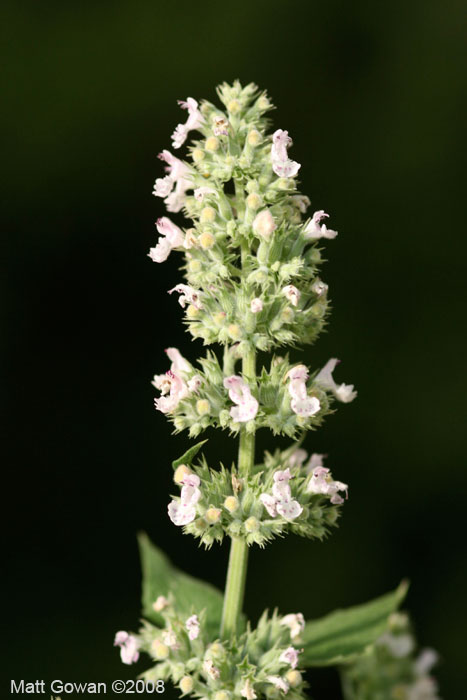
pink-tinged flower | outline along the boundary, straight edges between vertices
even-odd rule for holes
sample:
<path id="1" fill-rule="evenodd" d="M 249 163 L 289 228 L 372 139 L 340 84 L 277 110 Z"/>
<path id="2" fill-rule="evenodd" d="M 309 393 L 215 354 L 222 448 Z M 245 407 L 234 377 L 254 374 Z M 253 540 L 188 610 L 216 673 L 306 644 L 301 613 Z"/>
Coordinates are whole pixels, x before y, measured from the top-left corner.
<path id="1" fill-rule="evenodd" d="M 307 392 L 306 381 L 308 377 L 308 369 L 303 365 L 299 365 L 288 372 L 286 376 L 289 380 L 288 390 L 291 397 L 291 408 L 294 413 L 301 417 L 309 417 L 319 412 L 321 406 L 319 400 L 315 397 L 308 396 Z"/>
<path id="2" fill-rule="evenodd" d="M 193 369 L 191 365 L 181 354 L 177 348 L 166 348 L 165 352 L 171 361 L 170 371 L 182 374 L 190 373 Z"/>
<path id="3" fill-rule="evenodd" d="M 317 466 L 312 470 L 312 475 L 308 484 L 307 489 L 308 493 L 327 495 L 331 497 L 331 503 L 336 505 L 344 503 L 344 499 L 337 493 L 340 491 L 345 492 L 347 499 L 348 495 L 348 485 L 342 482 L 333 480 L 329 469 L 322 466 Z"/>
<path id="4" fill-rule="evenodd" d="M 218 197 L 218 193 L 213 188 L 207 187 L 200 187 L 194 190 L 194 196 L 197 201 L 202 202 L 206 196 L 212 195 Z"/>
<path id="5" fill-rule="evenodd" d="M 290 635 L 292 640 L 301 635 L 305 628 L 305 622 L 304 617 L 302 613 L 295 614 L 289 614 L 285 616 L 281 619 L 280 624 L 288 627 L 290 631 Z"/>
<path id="6" fill-rule="evenodd" d="M 343 383 L 339 385 L 336 384 L 332 376 L 332 372 L 340 361 L 334 357 L 328 361 L 315 378 L 314 382 L 323 388 L 331 391 L 339 401 L 346 403 L 350 402 L 355 399 L 357 393 L 354 389 L 354 385 L 347 385 Z"/>
<path id="7" fill-rule="evenodd" d="M 185 623 L 185 626 L 188 632 L 189 639 L 193 641 L 199 636 L 200 628 L 199 621 L 197 615 L 193 615 L 187 619 Z"/>
<path id="8" fill-rule="evenodd" d="M 198 476 L 194 474 L 186 474 L 182 480 L 182 487 L 179 501 L 173 500 L 168 504 L 168 511 L 169 517 L 174 524 L 178 526 L 183 526 L 193 521 L 196 516 L 196 506 L 201 496 L 201 492 L 199 488 L 200 480 Z"/>
<path id="9" fill-rule="evenodd" d="M 260 495 L 260 499 L 266 509 L 271 517 L 281 516 L 285 519 L 291 521 L 298 517 L 301 513 L 303 509 L 297 500 L 292 499 L 289 481 L 292 476 L 288 468 L 285 470 L 279 470 L 275 472 L 273 476 L 274 482 L 272 489 L 272 495 L 265 493 Z"/>
<path id="10" fill-rule="evenodd" d="M 298 663 L 298 658 L 299 652 L 294 647 L 290 646 L 279 656 L 279 661 L 290 665 L 294 670 Z"/>
<path id="11" fill-rule="evenodd" d="M 246 679 L 246 680 L 241 690 L 241 695 L 247 699 L 245 700 L 256 700 L 257 696 L 254 690 L 254 687 L 250 679 Z"/>
<path id="12" fill-rule="evenodd" d="M 255 234 L 263 239 L 268 240 L 271 236 L 273 232 L 277 227 L 274 218 L 271 213 L 269 209 L 265 209 L 258 213 L 253 221 L 252 227 Z"/>
<path id="13" fill-rule="evenodd" d="M 229 398 L 237 405 L 230 409 L 230 414 L 235 422 L 247 422 L 254 419 L 257 413 L 259 406 L 258 401 L 253 397 L 249 386 L 241 377 L 233 375 L 224 379 L 224 387 L 229 390 Z"/>
<path id="14" fill-rule="evenodd" d="M 181 210 L 184 205 L 186 196 L 186 191 L 192 187 L 191 178 L 192 169 L 186 164 L 176 157 L 169 150 L 164 150 L 159 154 L 159 158 L 167 164 L 166 170 L 168 173 L 167 177 L 157 179 L 153 191 L 153 196 L 163 197 L 168 210 L 175 213 Z"/>
<path id="15" fill-rule="evenodd" d="M 433 666 L 434 666 L 438 663 L 439 657 L 438 653 L 434 649 L 426 648 L 421 651 L 415 662 L 414 666 L 414 670 L 417 675 L 421 676 L 426 674 L 430 672 Z"/>
<path id="16" fill-rule="evenodd" d="M 172 135 L 172 146 L 177 149 L 182 146 L 191 130 L 197 130 L 204 122 L 204 118 L 198 108 L 198 102 L 189 96 L 186 101 L 178 101 L 179 105 L 184 109 L 188 110 L 188 117 L 185 124 L 178 124 Z"/>
<path id="17" fill-rule="evenodd" d="M 162 217 L 157 220 L 156 225 L 158 231 L 162 236 L 155 247 L 150 249 L 148 256 L 155 262 L 164 262 L 168 257 L 173 248 L 183 247 L 184 241 L 184 235 L 180 228 L 173 223 L 168 217 Z"/>
<path id="18" fill-rule="evenodd" d="M 189 286 L 184 284 L 179 284 L 167 292 L 171 295 L 174 291 L 181 295 L 178 300 L 183 309 L 187 303 L 193 305 L 195 308 L 200 309 L 202 308 L 202 304 L 200 300 L 200 292 Z"/>
<path id="19" fill-rule="evenodd" d="M 407 688 L 407 694 L 406 696 L 407 700 L 439 700 L 438 690 L 438 686 L 435 680 L 432 677 L 424 676 L 419 678 Z"/>
<path id="20" fill-rule="evenodd" d="M 118 631 L 115 637 L 114 646 L 120 647 L 120 652 L 122 663 L 129 665 L 138 661 L 139 655 L 139 642 L 135 636 L 130 635 L 125 631 Z"/>
<path id="21" fill-rule="evenodd" d="M 287 464 L 289 468 L 301 467 L 307 458 L 308 454 L 304 449 L 298 448 L 290 455 L 287 461 Z"/>
<path id="22" fill-rule="evenodd" d="M 263 307 L 263 303 L 261 299 L 259 298 L 255 298 L 251 301 L 250 305 L 250 309 L 252 313 L 258 313 L 262 311 Z"/>
<path id="23" fill-rule="evenodd" d="M 156 375 L 152 383 L 162 392 L 162 396 L 154 400 L 156 409 L 166 414 L 174 411 L 180 401 L 187 396 L 188 392 L 187 386 L 181 377 L 170 369 L 165 376 L 165 380 L 161 382 L 161 375 Z"/>
<path id="24" fill-rule="evenodd" d="M 202 379 L 199 375 L 195 375 L 188 381 L 187 386 L 188 384 L 188 390 L 192 393 L 197 393 L 202 383 Z"/>
<path id="25" fill-rule="evenodd" d="M 313 453 L 310 458 L 308 462 L 305 466 L 307 473 L 311 472 L 317 467 L 323 467 L 323 463 L 324 459 L 327 455 L 323 454 Z"/>
<path id="26" fill-rule="evenodd" d="M 267 681 L 275 686 L 277 689 L 281 691 L 286 695 L 289 689 L 289 685 L 285 679 L 284 679 L 279 676 L 278 676 L 271 675 L 267 676 Z"/>
<path id="27" fill-rule="evenodd" d="M 310 240 L 315 240 L 320 238 L 333 239 L 338 235 L 337 231 L 327 229 L 325 224 L 320 225 L 320 221 L 325 217 L 329 217 L 329 215 L 322 210 L 314 212 L 312 219 L 308 222 L 303 230 L 305 237 Z"/>
<path id="28" fill-rule="evenodd" d="M 271 150 L 272 169 L 278 177 L 290 178 L 296 175 L 301 166 L 299 163 L 293 161 L 288 158 L 287 149 L 293 142 L 286 131 L 279 129 L 273 134 L 273 142 Z"/>
<path id="29" fill-rule="evenodd" d="M 292 305 L 296 307 L 300 298 L 301 294 L 299 290 L 295 286 L 291 285 L 286 285 L 282 290 L 282 292 L 285 296 L 291 303 Z"/>

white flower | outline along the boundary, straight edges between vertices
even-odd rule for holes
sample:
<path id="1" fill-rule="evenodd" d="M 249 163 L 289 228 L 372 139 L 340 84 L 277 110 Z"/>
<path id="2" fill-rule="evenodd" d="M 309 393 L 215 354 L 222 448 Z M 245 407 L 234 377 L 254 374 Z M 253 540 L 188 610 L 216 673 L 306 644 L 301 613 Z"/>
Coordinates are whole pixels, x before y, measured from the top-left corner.
<path id="1" fill-rule="evenodd" d="M 193 641 L 199 636 L 200 627 L 199 622 L 197 615 L 193 615 L 187 619 L 185 623 L 185 626 L 188 632 L 189 639 Z"/>
<path id="2" fill-rule="evenodd" d="M 333 358 L 328 361 L 315 378 L 314 382 L 323 388 L 331 391 L 339 401 L 346 403 L 350 402 L 355 399 L 357 393 L 354 389 L 354 385 L 348 385 L 344 384 L 337 385 L 332 377 L 332 373 L 340 360 Z"/>
<path id="3" fill-rule="evenodd" d="M 427 648 L 422 650 L 416 660 L 414 665 L 414 669 L 416 674 L 421 676 L 427 673 L 429 673 L 433 666 L 437 664 L 439 659 L 439 655 L 435 650 L 430 648 Z"/>
<path id="4" fill-rule="evenodd" d="M 303 509 L 299 502 L 292 499 L 289 481 L 292 476 L 288 467 L 286 470 L 279 470 L 275 472 L 273 476 L 274 482 L 272 489 L 272 494 L 264 493 L 260 495 L 260 499 L 266 509 L 271 517 L 281 516 L 285 519 L 290 521 L 295 519 L 302 513 Z"/>
<path id="5" fill-rule="evenodd" d="M 154 400 L 156 409 L 166 414 L 174 411 L 180 401 L 188 395 L 188 389 L 182 378 L 176 373 L 170 370 L 164 375 L 155 375 L 153 383 L 157 388 L 161 390 L 162 395 Z"/>
<path id="6" fill-rule="evenodd" d="M 311 287 L 311 289 L 317 296 L 321 296 L 325 294 L 328 290 L 328 285 L 322 281 L 320 280 L 316 280 Z"/>
<path id="7" fill-rule="evenodd" d="M 194 520 L 196 516 L 196 506 L 201 496 L 201 492 L 199 488 L 200 480 L 198 476 L 194 474 L 186 474 L 182 480 L 181 496 L 179 501 L 173 500 L 168 504 L 168 513 L 171 520 L 175 525 L 180 526 L 186 525 Z"/>
<path id="8" fill-rule="evenodd" d="M 165 352 L 171 361 L 171 366 L 170 368 L 172 372 L 177 372 L 183 374 L 190 373 L 193 369 L 191 365 L 181 354 L 177 348 L 171 348 L 166 348 Z"/>
<path id="9" fill-rule="evenodd" d="M 199 375 L 195 375 L 188 381 L 187 385 L 189 391 L 193 393 L 197 393 L 202 383 L 202 379 Z"/>
<path id="10" fill-rule="evenodd" d="M 333 480 L 329 469 L 322 466 L 318 466 L 313 469 L 311 478 L 306 489 L 308 493 L 327 495 L 331 497 L 331 503 L 335 505 L 342 504 L 345 500 L 337 493 L 340 491 L 345 492 L 347 498 L 348 496 L 348 485 L 342 482 Z"/>
<path id="11" fill-rule="evenodd" d="M 285 616 L 281 619 L 280 624 L 285 626 L 290 629 L 290 635 L 292 640 L 299 636 L 303 631 L 305 627 L 305 622 L 304 617 L 302 613 L 297 613 L 295 614 L 289 614 Z"/>
<path id="12" fill-rule="evenodd" d="M 428 676 L 423 676 L 408 688 L 407 700 L 439 700 L 438 689 L 437 685 L 434 679 Z"/>
<path id="13" fill-rule="evenodd" d="M 301 166 L 299 163 L 293 161 L 288 158 L 287 149 L 293 142 L 286 131 L 279 129 L 273 134 L 273 143 L 271 149 L 271 158 L 273 171 L 280 177 L 288 178 L 293 177 L 297 174 Z"/>
<path id="14" fill-rule="evenodd" d="M 202 308 L 202 304 L 200 301 L 200 292 L 189 286 L 184 284 L 179 284 L 170 290 L 168 290 L 168 294 L 172 294 L 174 291 L 181 295 L 178 300 L 183 309 L 187 303 L 192 304 L 195 308 L 200 309 Z"/>
<path id="15" fill-rule="evenodd" d="M 172 135 L 172 146 L 177 149 L 182 146 L 191 130 L 197 130 L 204 122 L 204 118 L 198 108 L 198 102 L 189 96 L 186 101 L 178 101 L 179 105 L 184 109 L 188 110 L 188 117 L 185 124 L 178 124 Z"/>
<path id="16" fill-rule="evenodd" d="M 213 132 L 215 136 L 228 135 L 229 123 L 225 117 L 221 116 L 216 116 L 213 120 Z"/>
<path id="17" fill-rule="evenodd" d="M 278 689 L 282 691 L 285 695 L 288 691 L 289 689 L 289 685 L 284 679 L 279 676 L 268 675 L 266 679 Z"/>
<path id="18" fill-rule="evenodd" d="M 264 209 L 258 213 L 253 221 L 252 227 L 255 234 L 263 239 L 268 240 L 277 226 L 273 217 L 269 209 Z"/>
<path id="19" fill-rule="evenodd" d="M 224 387 L 229 390 L 229 398 L 237 405 L 230 409 L 230 414 L 234 421 L 239 422 L 247 422 L 254 419 L 257 413 L 259 406 L 258 401 L 252 396 L 251 391 L 248 385 L 241 377 L 233 375 L 224 379 Z"/>
<path id="20" fill-rule="evenodd" d="M 310 458 L 308 462 L 305 466 L 307 473 L 311 472 L 317 467 L 323 467 L 324 458 L 328 455 L 316 453 L 313 453 Z"/>
<path id="21" fill-rule="evenodd" d="M 282 292 L 291 303 L 292 305 L 296 307 L 300 298 L 301 294 L 299 290 L 295 286 L 291 285 L 286 285 L 282 290 Z"/>
<path id="22" fill-rule="evenodd" d="M 293 195 L 291 198 L 296 207 L 298 208 L 301 213 L 306 213 L 307 208 L 309 207 L 311 203 L 309 198 L 307 196 L 299 194 L 300 195 Z"/>
<path id="23" fill-rule="evenodd" d="M 309 417 L 319 412 L 321 406 L 319 400 L 315 397 L 308 397 L 307 392 L 306 381 L 308 377 L 308 369 L 303 365 L 298 365 L 288 372 L 286 376 L 289 381 L 288 390 L 291 397 L 291 408 L 294 413 L 302 417 Z"/>
<path id="24" fill-rule="evenodd" d="M 180 648 L 180 644 L 178 642 L 175 632 L 170 628 L 169 628 L 163 632 L 162 639 L 164 644 L 170 648 L 174 650 Z"/>
<path id="25" fill-rule="evenodd" d="M 186 190 L 192 188 L 191 177 L 192 169 L 186 164 L 176 157 L 169 150 L 164 150 L 157 156 L 167 164 L 166 170 L 169 174 L 163 178 L 157 178 L 153 192 L 153 196 L 163 197 L 168 210 L 175 213 L 181 210 L 184 205 L 186 197 Z"/>
<path id="26" fill-rule="evenodd" d="M 298 657 L 299 653 L 294 647 L 290 646 L 280 655 L 279 660 L 281 662 L 289 664 L 294 670 L 298 663 Z"/>
<path id="27" fill-rule="evenodd" d="M 129 665 L 138 661 L 139 655 L 139 642 L 135 636 L 130 635 L 125 631 L 120 631 L 115 634 L 114 646 L 120 646 L 120 652 L 122 663 Z"/>
<path id="28" fill-rule="evenodd" d="M 162 217 L 157 220 L 156 225 L 158 231 L 162 236 L 155 247 L 150 249 L 148 256 L 155 262 L 162 262 L 167 259 L 172 249 L 179 247 L 183 247 L 184 239 L 184 235 L 180 228 L 173 223 L 168 217 Z"/>
<path id="29" fill-rule="evenodd" d="M 251 679 L 247 679 L 244 684 L 241 690 L 241 695 L 247 699 L 245 700 L 256 700 L 257 696 L 254 690 L 254 688 L 250 680 Z"/>
<path id="30" fill-rule="evenodd" d="M 330 216 L 323 210 L 319 210 L 314 213 L 312 219 L 308 222 L 303 230 L 306 239 L 315 240 L 321 238 L 334 239 L 338 235 L 336 231 L 327 229 L 325 224 L 320 225 L 321 218 Z"/>
<path id="31" fill-rule="evenodd" d="M 250 304 L 250 309 L 252 313 L 257 313 L 262 311 L 263 307 L 263 303 L 261 299 L 259 298 L 253 298 Z"/>
<path id="32" fill-rule="evenodd" d="M 394 635 L 386 631 L 377 641 L 378 645 L 386 647 L 392 656 L 396 658 L 403 658 L 409 655 L 414 650 L 414 642 L 413 637 L 409 634 Z"/>

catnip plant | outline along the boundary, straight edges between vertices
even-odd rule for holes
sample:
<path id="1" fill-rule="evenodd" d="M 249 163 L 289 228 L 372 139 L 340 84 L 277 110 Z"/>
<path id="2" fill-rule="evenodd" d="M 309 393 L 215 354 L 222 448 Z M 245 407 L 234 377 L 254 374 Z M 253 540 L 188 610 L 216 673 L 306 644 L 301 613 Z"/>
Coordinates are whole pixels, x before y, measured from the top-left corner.
<path id="1" fill-rule="evenodd" d="M 317 428 L 338 403 L 351 403 L 357 395 L 353 385 L 337 382 L 338 360 L 334 358 L 318 369 L 292 361 L 286 350 L 313 344 L 325 325 L 328 313 L 328 286 L 320 277 L 323 244 L 335 239 L 338 233 L 327 226 L 328 213 L 321 209 L 309 214 L 310 200 L 297 189 L 300 164 L 290 157 L 291 138 L 283 128 L 268 134 L 271 100 L 252 83 L 243 88 L 238 81 L 217 88 L 223 108 L 189 98 L 179 105 L 189 113 L 186 122 L 177 126 L 172 136 L 172 149 L 179 150 L 194 133 L 185 162 L 166 149 L 159 155 L 167 174 L 156 180 L 153 195 L 162 198 L 170 215 L 182 212 L 192 225 L 183 228 L 166 215 L 156 221 L 159 240 L 148 256 L 159 265 L 175 254 L 182 254 L 184 279 L 167 292 L 181 306 L 188 333 L 209 348 L 193 365 L 173 346 L 165 351 L 171 367 L 154 377 L 155 407 L 172 421 L 176 432 L 186 430 L 193 439 L 211 427 L 225 430 L 239 439 L 238 460 L 230 469 L 221 463 L 211 466 L 201 452 L 204 439 L 172 462 L 176 492 L 168 504 L 168 516 L 173 524 L 208 547 L 227 538 L 231 542 L 225 593 L 176 569 L 143 535 L 140 539 L 143 574 L 143 626 L 137 634 L 119 631 L 115 639 L 124 664 L 136 663 L 143 651 L 153 663 L 142 675 L 145 680 L 160 684 L 170 680 L 185 695 L 218 700 L 290 697 L 303 698 L 307 687 L 303 673 L 309 666 L 340 665 L 347 698 L 362 698 L 366 680 L 379 669 L 374 654 L 388 648 L 389 621 L 406 594 L 406 584 L 373 602 L 332 613 L 321 620 L 306 621 L 302 610 L 264 612 L 254 627 L 242 613 L 249 549 L 290 533 L 321 541 L 336 524 L 349 493 L 348 485 L 334 478 L 322 454 L 308 454 L 302 446 L 306 432 Z M 409 688 L 431 669 L 433 657 L 416 667 L 412 645 L 406 643 L 404 656 L 405 697 L 413 699 Z M 284 449 L 271 449 L 257 462 L 254 436 L 261 427 L 293 441 Z"/>

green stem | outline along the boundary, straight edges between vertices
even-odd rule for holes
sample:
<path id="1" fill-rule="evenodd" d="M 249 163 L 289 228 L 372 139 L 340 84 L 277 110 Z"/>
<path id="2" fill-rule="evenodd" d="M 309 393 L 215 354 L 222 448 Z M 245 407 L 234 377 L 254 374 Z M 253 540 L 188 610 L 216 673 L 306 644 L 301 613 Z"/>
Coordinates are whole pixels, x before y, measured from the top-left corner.
<path id="1" fill-rule="evenodd" d="M 229 638 L 236 633 L 237 626 L 243 605 L 248 557 L 248 547 L 244 538 L 232 537 L 225 592 L 221 629 L 221 638 Z M 255 433 L 247 433 L 244 426 L 240 434 L 238 465 L 238 473 L 241 478 L 246 478 L 251 472 L 254 464 L 255 448 Z M 244 378 L 252 380 L 256 375 L 256 354 L 253 347 L 243 359 L 242 367 Z"/>

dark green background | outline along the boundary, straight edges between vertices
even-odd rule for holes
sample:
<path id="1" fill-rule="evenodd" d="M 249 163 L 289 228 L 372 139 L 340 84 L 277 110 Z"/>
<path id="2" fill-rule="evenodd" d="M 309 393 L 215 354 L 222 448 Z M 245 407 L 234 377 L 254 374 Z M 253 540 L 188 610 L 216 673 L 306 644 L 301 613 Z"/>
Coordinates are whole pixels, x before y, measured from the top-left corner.
<path id="1" fill-rule="evenodd" d="M 142 528 L 185 569 L 223 586 L 227 548 L 203 552 L 168 521 L 165 508 L 172 485 L 169 464 L 188 444 L 185 436 L 171 437 L 169 424 L 153 408 L 152 374 L 165 370 L 163 348 L 175 344 L 192 360 L 203 350 L 183 332 L 179 307 L 165 292 L 180 279 L 175 258 L 156 266 L 145 255 L 157 239 L 153 221 L 163 213 L 162 203 L 151 196 L 152 183 L 163 171 L 155 155 L 168 145 L 174 125 L 184 118 L 175 101 L 189 96 L 214 100 L 216 83 L 237 78 L 268 89 L 278 108 L 273 114 L 275 127 L 288 129 L 294 140 L 293 158 L 301 162 L 302 188 L 316 209 L 326 209 L 340 237 L 326 245 L 329 260 L 322 274 L 330 286 L 334 309 L 329 330 L 304 357 L 315 368 L 334 355 L 342 358 L 337 380 L 355 383 L 360 395 L 307 440 L 308 449 L 327 453 L 336 477 L 351 484 L 340 529 L 323 545 L 291 537 L 251 554 L 246 607 L 253 619 L 267 606 L 317 617 L 335 607 L 361 602 L 393 588 L 403 576 L 412 580 L 408 602 L 421 641 L 440 650 L 443 698 L 458 697 L 465 685 L 466 560 L 463 535 L 465 499 L 465 376 L 464 213 L 466 21 L 464 2 L 227 2 L 161 3 L 140 0 L 113 2 L 8 2 L 2 7 L 4 95 L 2 134 L 6 140 L 4 257 L 7 427 L 6 500 L 11 508 L 4 534 L 5 583 L 2 618 L 9 655 L 7 678 L 84 680 L 132 677 L 139 668 L 124 668 L 111 644 L 115 630 L 138 628 L 140 586 L 135 533 Z M 315 698 L 339 698 L 333 670 L 310 675 Z M 234 441 L 213 433 L 207 455 L 229 461 L 234 455 Z"/>

